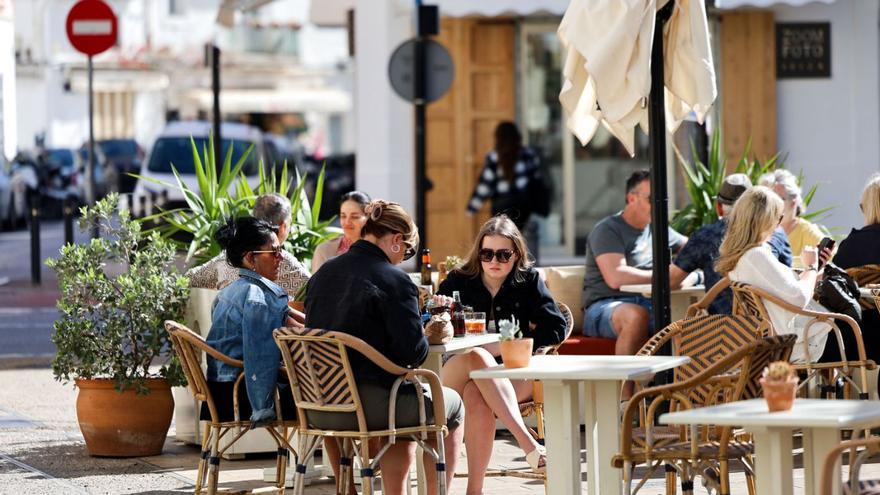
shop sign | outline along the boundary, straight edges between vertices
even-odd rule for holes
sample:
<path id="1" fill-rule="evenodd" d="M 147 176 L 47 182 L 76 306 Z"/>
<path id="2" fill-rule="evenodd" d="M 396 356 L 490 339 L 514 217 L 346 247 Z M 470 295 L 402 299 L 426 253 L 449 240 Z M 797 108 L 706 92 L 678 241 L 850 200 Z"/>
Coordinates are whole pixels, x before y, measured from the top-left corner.
<path id="1" fill-rule="evenodd" d="M 831 78 L 831 49 L 830 22 L 822 23 L 776 23 L 776 48 L 777 78 Z"/>

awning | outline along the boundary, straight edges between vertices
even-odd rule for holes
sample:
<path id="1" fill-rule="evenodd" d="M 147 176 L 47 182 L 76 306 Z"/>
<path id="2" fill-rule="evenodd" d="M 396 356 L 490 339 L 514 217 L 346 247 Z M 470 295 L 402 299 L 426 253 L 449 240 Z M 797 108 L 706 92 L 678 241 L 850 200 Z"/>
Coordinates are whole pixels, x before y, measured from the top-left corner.
<path id="1" fill-rule="evenodd" d="M 767 8 L 779 5 L 800 6 L 806 5 L 812 3 L 822 3 L 829 4 L 834 2 L 834 0 L 714 0 L 715 8 L 727 10 L 746 7 Z"/>
<path id="2" fill-rule="evenodd" d="M 540 14 L 562 16 L 570 1 L 568 0 L 425 0 L 424 4 L 431 4 L 438 5 L 441 16 L 455 17 L 472 16 L 484 16 L 488 17 L 505 15 L 518 16 L 524 16 Z M 350 9 L 354 9 L 356 0 L 312 0 L 309 17 L 312 23 L 325 26 L 344 26 L 346 22 L 346 12 Z M 399 2 L 403 4 L 414 4 L 414 2 Z"/>
<path id="3" fill-rule="evenodd" d="M 220 107 L 223 112 L 236 113 L 292 113 L 313 111 L 317 112 L 334 113 L 347 112 L 351 110 L 351 96 L 346 92 L 333 88 L 282 88 L 280 89 L 222 89 L 220 96 Z M 188 100 L 201 109 L 210 109 L 213 105 L 213 96 L 210 89 L 193 89 L 184 94 L 183 99 Z"/>
<path id="4" fill-rule="evenodd" d="M 309 18 L 312 23 L 321 26 L 345 26 L 347 22 L 347 13 L 349 9 L 354 9 L 356 0 L 312 0 L 310 3 Z"/>

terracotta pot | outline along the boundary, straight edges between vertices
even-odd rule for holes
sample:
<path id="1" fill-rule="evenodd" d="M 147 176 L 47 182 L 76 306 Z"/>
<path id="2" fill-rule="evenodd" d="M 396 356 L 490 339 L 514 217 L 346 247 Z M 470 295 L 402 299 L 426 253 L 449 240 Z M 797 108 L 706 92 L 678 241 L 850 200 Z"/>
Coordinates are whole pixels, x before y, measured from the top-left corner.
<path id="1" fill-rule="evenodd" d="M 171 421 L 174 408 L 174 404 L 169 383 L 164 379 L 148 379 L 145 384 L 150 390 L 149 394 L 139 395 L 132 388 L 119 393 L 115 388 L 115 381 L 107 379 L 76 379 L 76 384 L 79 389 L 77 400 L 77 417 L 89 454 L 93 456 L 124 457 L 136 457 L 156 455 L 161 453 Z"/>
<path id="2" fill-rule="evenodd" d="M 506 368 L 519 368 L 528 366 L 533 348 L 533 338 L 523 338 L 525 339 L 505 340 L 500 342 L 503 363 Z"/>
<path id="3" fill-rule="evenodd" d="M 791 409 L 796 395 L 798 381 L 797 377 L 792 377 L 785 381 L 760 379 L 764 396 L 770 412 L 786 411 Z"/>
<path id="4" fill-rule="evenodd" d="M 304 301 L 291 301 L 290 300 L 289 305 L 290 308 L 303 313 L 305 312 L 305 305 Z"/>

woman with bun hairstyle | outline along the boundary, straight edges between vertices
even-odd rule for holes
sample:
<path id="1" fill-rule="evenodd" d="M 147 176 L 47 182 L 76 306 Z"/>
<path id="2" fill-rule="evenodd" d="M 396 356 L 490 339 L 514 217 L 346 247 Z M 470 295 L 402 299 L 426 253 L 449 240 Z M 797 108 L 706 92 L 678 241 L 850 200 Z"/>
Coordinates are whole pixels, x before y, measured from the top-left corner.
<path id="1" fill-rule="evenodd" d="M 216 239 L 226 253 L 227 262 L 239 270 L 239 278 L 219 292 L 212 313 L 212 326 L 207 339 L 207 343 L 229 357 L 243 361 L 247 395 L 246 400 L 239 399 L 240 417 L 248 417 L 256 425 L 276 418 L 274 397 L 279 374 L 280 352 L 273 340 L 272 333 L 277 327 L 299 325 L 289 316 L 287 292 L 275 283 L 281 259 L 281 246 L 276 235 L 278 227 L 252 217 L 243 217 L 230 221 L 217 232 Z M 207 356 L 207 376 L 208 384 L 220 412 L 221 420 L 233 419 L 233 385 L 242 370 Z M 286 417 L 295 417 L 292 394 L 287 390 L 281 392 L 282 414 Z M 201 419 L 210 419 L 204 406 Z"/>
<path id="2" fill-rule="evenodd" d="M 361 239 L 355 242 L 346 253 L 327 261 L 309 280 L 305 305 L 307 327 L 343 332 L 361 339 L 399 366 L 414 368 L 422 364 L 428 355 L 428 343 L 424 335 L 418 305 L 418 290 L 406 274 L 396 266 L 415 255 L 419 240 L 418 230 L 409 214 L 397 203 L 376 199 L 365 208 L 366 218 Z M 358 353 L 350 352 L 351 369 L 355 376 L 367 424 L 370 429 L 387 429 L 389 422 L 389 406 L 391 389 L 397 377 L 388 373 Z M 409 468 L 415 453 L 415 444 L 399 439 L 380 459 L 385 494 L 403 494 L 406 490 Z M 443 398 L 449 435 L 444 443 L 445 450 L 447 486 L 452 482 L 461 445 L 464 410 L 460 396 L 453 390 L 443 386 Z M 396 427 L 419 425 L 419 399 L 415 386 L 423 387 L 425 412 L 432 421 L 433 404 L 430 390 L 422 385 L 409 383 L 401 386 L 396 397 Z M 332 429 L 358 429 L 358 422 L 354 413 L 311 413 L 309 419 L 314 427 Z M 426 462 L 428 493 L 436 491 L 435 462 Z"/>
<path id="3" fill-rule="evenodd" d="M 326 261 L 347 252 L 351 245 L 361 238 L 361 232 L 366 220 L 365 209 L 371 200 L 368 194 L 360 191 L 352 191 L 343 195 L 340 201 L 339 212 L 340 225 L 344 234 L 332 240 L 326 241 L 317 246 L 313 255 L 311 267 L 312 273 L 316 272 Z"/>
<path id="4" fill-rule="evenodd" d="M 534 338 L 534 348 L 559 344 L 564 337 L 566 322 L 544 282 L 530 260 L 523 235 L 511 219 L 502 214 L 489 219 L 481 228 L 465 264 L 451 272 L 438 289 L 439 294 L 450 296 L 455 290 L 460 293 L 462 303 L 473 307 L 474 311 L 485 312 L 488 318 L 487 328 L 497 327 L 498 320 L 516 317 L 524 337 Z M 526 380 L 472 380 L 469 372 L 496 365 L 496 356 L 500 355 L 500 346 L 495 344 L 453 356 L 444 366 L 441 375 L 443 383 L 454 389 L 462 396 L 467 413 L 464 436 L 468 463 L 468 493 L 482 493 L 485 474 L 491 457 L 497 417 L 509 430 L 524 453 L 530 466 L 537 472 L 543 472 L 547 461 L 545 451 L 529 433 L 524 423 L 517 402 L 531 398 L 534 382 Z"/>

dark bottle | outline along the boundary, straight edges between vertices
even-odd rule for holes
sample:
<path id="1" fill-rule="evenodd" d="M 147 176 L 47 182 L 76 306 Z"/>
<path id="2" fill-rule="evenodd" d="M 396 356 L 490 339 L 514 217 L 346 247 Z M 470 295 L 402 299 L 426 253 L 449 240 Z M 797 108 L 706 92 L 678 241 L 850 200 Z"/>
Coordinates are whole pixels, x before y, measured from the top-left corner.
<path id="1" fill-rule="evenodd" d="M 466 335 L 464 308 L 461 302 L 461 299 L 459 291 L 453 291 L 453 302 L 451 308 L 451 322 L 453 327 L 454 337 L 461 337 Z"/>
<path id="2" fill-rule="evenodd" d="M 422 249 L 421 274 L 421 279 L 420 281 L 421 285 L 427 286 L 429 285 L 433 286 L 432 277 L 432 267 L 430 253 L 430 249 L 426 248 Z"/>

